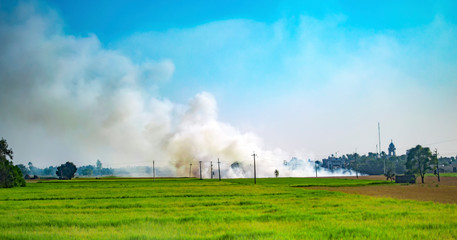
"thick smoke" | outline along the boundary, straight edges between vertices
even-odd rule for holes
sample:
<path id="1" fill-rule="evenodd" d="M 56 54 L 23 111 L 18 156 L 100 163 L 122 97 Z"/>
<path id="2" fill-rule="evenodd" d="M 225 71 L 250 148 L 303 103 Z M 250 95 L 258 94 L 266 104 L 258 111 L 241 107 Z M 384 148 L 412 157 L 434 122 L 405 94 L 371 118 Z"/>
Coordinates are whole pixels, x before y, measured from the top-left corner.
<path id="1" fill-rule="evenodd" d="M 252 177 L 252 152 L 257 152 L 258 177 L 272 177 L 275 169 L 279 169 L 281 176 L 312 176 L 314 172 L 312 166 L 304 166 L 298 170 L 291 170 L 282 164 L 291 156 L 281 150 L 267 151 L 262 148 L 262 141 L 252 133 L 244 133 L 229 125 L 218 121 L 216 99 L 208 92 L 199 93 L 186 105 L 176 104 L 159 97 L 157 93 L 160 83 L 168 81 L 174 72 L 174 66 L 171 60 L 151 61 L 137 63 L 116 51 L 104 48 L 96 36 L 80 37 L 66 35 L 58 25 L 58 20 L 53 13 L 37 14 L 33 5 L 20 5 L 14 13 L 3 17 L 0 24 L 0 117 L 0 133 L 10 141 L 15 148 L 17 163 L 33 162 L 39 166 L 57 165 L 65 161 L 72 161 L 79 165 L 89 164 L 100 158 L 104 164 L 112 167 L 138 165 L 150 165 L 154 159 L 158 168 L 175 176 L 188 176 L 190 162 L 194 165 L 192 175 L 198 176 L 198 163 L 202 160 L 203 176 L 209 178 L 210 160 L 217 170 L 217 158 L 221 160 L 224 177 Z M 236 168 L 229 167 L 236 162 Z"/>

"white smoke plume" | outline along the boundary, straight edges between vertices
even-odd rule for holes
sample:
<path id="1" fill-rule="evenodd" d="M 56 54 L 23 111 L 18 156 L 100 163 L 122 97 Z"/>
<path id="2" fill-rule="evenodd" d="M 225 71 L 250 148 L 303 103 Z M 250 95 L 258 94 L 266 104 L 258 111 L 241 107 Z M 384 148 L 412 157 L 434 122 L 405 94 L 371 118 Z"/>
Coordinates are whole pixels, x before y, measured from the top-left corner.
<path id="1" fill-rule="evenodd" d="M 314 176 L 312 165 L 293 171 L 282 165 L 291 156 L 278 149 L 271 151 L 264 150 L 260 139 L 251 133 L 244 133 L 229 125 L 218 121 L 216 99 L 208 92 L 199 93 L 186 105 L 176 104 L 158 96 L 158 85 L 170 79 L 174 71 L 174 64 L 171 60 L 151 61 L 137 63 L 115 50 L 104 48 L 96 36 L 78 37 L 65 34 L 59 24 L 59 20 L 53 12 L 38 13 L 33 5 L 21 4 L 14 13 L 1 17 L 0 26 L 0 134 L 7 139 L 14 148 L 17 163 L 26 163 L 30 161 L 39 166 L 56 165 L 66 161 L 74 161 L 77 165 L 92 164 L 99 158 L 108 167 L 139 165 L 150 165 L 154 159 L 158 168 L 165 169 L 175 176 L 187 176 L 190 162 L 194 164 L 192 176 L 198 176 L 198 162 L 202 161 L 204 178 L 209 178 L 210 160 L 217 170 L 217 158 L 222 162 L 223 177 L 252 177 L 252 152 L 257 154 L 258 177 L 272 177 L 275 169 L 280 170 L 280 176 Z M 238 161 L 240 168 L 234 169 L 229 166 Z"/>

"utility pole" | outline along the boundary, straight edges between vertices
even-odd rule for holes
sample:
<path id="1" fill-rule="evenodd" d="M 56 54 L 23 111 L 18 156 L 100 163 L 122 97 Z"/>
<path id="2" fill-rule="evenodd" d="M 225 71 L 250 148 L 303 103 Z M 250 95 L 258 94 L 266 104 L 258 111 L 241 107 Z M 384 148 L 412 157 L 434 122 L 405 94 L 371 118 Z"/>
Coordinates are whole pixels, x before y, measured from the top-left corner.
<path id="1" fill-rule="evenodd" d="M 380 155 L 379 152 L 378 148 L 378 144 L 376 144 L 376 149 L 377 157 L 378 159 Z"/>
<path id="2" fill-rule="evenodd" d="M 191 177 L 191 174 L 192 170 L 191 172 L 192 163 L 190 163 L 189 177 Z"/>
<path id="3" fill-rule="evenodd" d="M 356 148 L 354 156 L 355 159 L 356 177 L 358 180 L 358 169 L 357 154 L 357 148 Z"/>
<path id="4" fill-rule="evenodd" d="M 256 184 L 256 167 L 255 158 L 257 155 L 256 156 L 255 151 L 252 155 L 254 159 L 254 184 Z"/>
<path id="5" fill-rule="evenodd" d="M 318 177 L 317 174 L 318 169 L 318 165 L 316 161 L 315 163 L 315 167 L 316 179 Z"/>
<path id="6" fill-rule="evenodd" d="M 202 180 L 202 170 L 201 165 L 202 161 L 199 161 L 200 173 L 200 180 Z"/>
<path id="7" fill-rule="evenodd" d="M 61 165 L 61 170 L 60 168 L 61 172 L 61 180 L 64 180 L 63 175 L 63 165 Z"/>
<path id="8" fill-rule="evenodd" d="M 155 180 L 155 162 L 153 159 L 153 183 Z"/>
<path id="9" fill-rule="evenodd" d="M 220 166 L 220 162 L 218 157 L 218 167 L 219 177 L 219 181 L 221 181 L 221 177 Z"/>
<path id="10" fill-rule="evenodd" d="M 380 124 L 378 121 L 378 133 L 379 147 L 379 152 L 381 155 L 381 146 L 380 131 Z"/>
<path id="11" fill-rule="evenodd" d="M 435 153 L 436 169 L 438 178 L 438 182 L 440 182 L 440 173 L 439 166 L 439 162 L 437 150 L 435 147 Z"/>
<path id="12" fill-rule="evenodd" d="M 210 164 L 211 168 L 211 173 L 210 171 L 211 177 L 212 180 L 213 178 L 213 165 L 211 160 Z"/>
<path id="13" fill-rule="evenodd" d="M 380 132 L 380 124 L 378 121 L 378 132 L 379 148 L 379 156 L 382 157 L 381 143 Z M 384 174 L 386 174 L 386 160 L 384 157 Z"/>

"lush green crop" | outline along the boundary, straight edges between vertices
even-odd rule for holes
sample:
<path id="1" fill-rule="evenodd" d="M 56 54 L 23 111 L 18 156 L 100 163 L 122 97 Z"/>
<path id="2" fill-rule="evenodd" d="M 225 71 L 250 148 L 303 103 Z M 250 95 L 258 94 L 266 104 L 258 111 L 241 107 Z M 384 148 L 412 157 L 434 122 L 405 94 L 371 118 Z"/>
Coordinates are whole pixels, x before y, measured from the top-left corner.
<path id="1" fill-rule="evenodd" d="M 26 188 L 0 189 L 0 239 L 305 239 L 351 238 L 370 239 L 457 239 L 457 206 L 453 204 L 398 200 L 307 189 L 293 186 L 338 186 L 349 185 L 356 186 L 386 182 L 382 181 L 298 178 L 258 179 L 258 184 L 254 185 L 251 179 L 211 180 L 183 179 L 158 179 L 154 182 L 149 179 L 77 179 L 69 181 L 47 181 L 28 184 Z"/>
<path id="2" fill-rule="evenodd" d="M 440 173 L 440 176 L 445 177 L 457 177 L 457 173 Z M 428 173 L 430 174 L 426 174 L 426 176 L 437 176 L 434 174 Z"/>

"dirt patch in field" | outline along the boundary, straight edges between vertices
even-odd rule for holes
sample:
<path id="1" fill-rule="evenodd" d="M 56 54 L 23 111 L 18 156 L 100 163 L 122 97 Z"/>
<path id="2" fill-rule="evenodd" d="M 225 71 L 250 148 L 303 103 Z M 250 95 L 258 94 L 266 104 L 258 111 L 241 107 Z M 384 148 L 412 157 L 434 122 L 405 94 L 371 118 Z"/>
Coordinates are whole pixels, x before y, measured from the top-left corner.
<path id="1" fill-rule="evenodd" d="M 439 183 L 436 177 L 425 177 L 425 184 L 417 183 L 418 184 L 402 185 L 398 184 L 392 185 L 375 185 L 352 187 L 307 187 L 310 189 L 334 191 L 338 191 L 353 194 L 357 194 L 381 197 L 388 197 L 400 199 L 408 199 L 424 201 L 432 201 L 436 202 L 457 204 L 457 177 L 441 177 L 441 181 Z M 385 180 L 384 176 L 364 176 L 358 179 Z M 421 182 L 420 177 L 416 181 Z"/>

